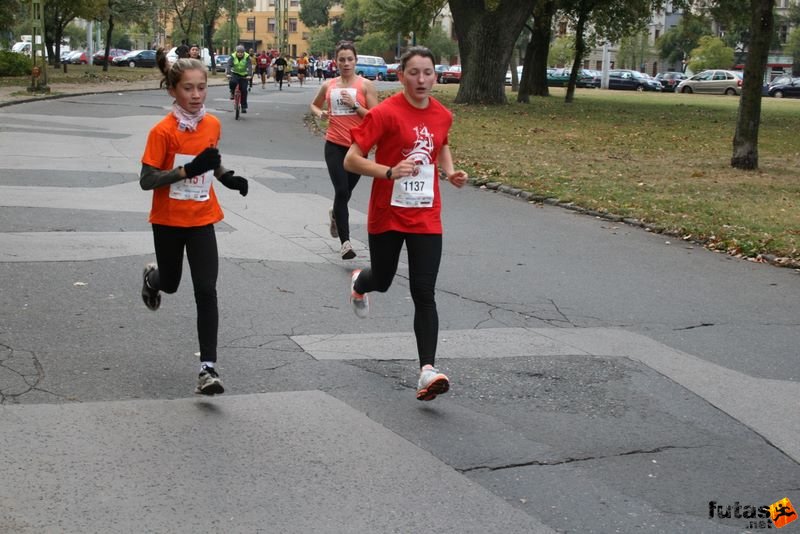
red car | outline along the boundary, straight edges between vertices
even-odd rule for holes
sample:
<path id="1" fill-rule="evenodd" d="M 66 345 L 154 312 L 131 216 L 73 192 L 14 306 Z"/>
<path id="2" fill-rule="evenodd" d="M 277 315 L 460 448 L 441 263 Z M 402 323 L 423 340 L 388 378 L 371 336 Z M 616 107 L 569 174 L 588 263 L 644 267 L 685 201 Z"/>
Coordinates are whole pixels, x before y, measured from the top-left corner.
<path id="1" fill-rule="evenodd" d="M 121 56 L 129 52 L 128 50 L 111 48 L 109 52 L 108 58 L 104 57 L 104 50 L 99 51 L 93 55 L 93 64 L 103 66 L 107 61 L 110 63 L 112 62 L 114 57 Z"/>
<path id="2" fill-rule="evenodd" d="M 453 65 L 443 72 L 441 74 L 441 83 L 445 84 L 448 83 L 460 83 L 461 75 L 461 65 Z"/>

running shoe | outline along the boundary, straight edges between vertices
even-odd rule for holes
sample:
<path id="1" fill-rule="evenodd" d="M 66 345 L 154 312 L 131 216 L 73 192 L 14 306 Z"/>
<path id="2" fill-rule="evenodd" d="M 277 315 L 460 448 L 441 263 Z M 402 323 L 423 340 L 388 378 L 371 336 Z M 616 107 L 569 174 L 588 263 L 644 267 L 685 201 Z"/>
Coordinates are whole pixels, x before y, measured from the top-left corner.
<path id="1" fill-rule="evenodd" d="M 224 390 L 220 377 L 214 368 L 203 365 L 198 378 L 198 383 L 195 392 L 196 394 L 209 395 L 222 394 Z"/>
<path id="2" fill-rule="evenodd" d="M 158 290 L 151 288 L 148 281 L 148 277 L 151 272 L 157 271 L 157 266 L 153 262 L 144 266 L 142 292 L 141 292 L 143 300 L 147 308 L 155 312 L 160 307 L 161 299 L 160 293 Z"/>
<path id="3" fill-rule="evenodd" d="M 427 365 L 422 368 L 418 382 L 417 392 L 416 396 L 417 400 L 428 401 L 435 399 L 439 395 L 446 393 L 449 389 L 449 380 L 447 376 L 441 373 L 431 365 Z"/>
<path id="4" fill-rule="evenodd" d="M 353 271 L 351 278 L 351 290 L 350 299 L 356 316 L 360 318 L 366 318 L 369 312 L 368 294 L 360 294 L 355 291 L 354 284 L 356 280 L 361 272 L 361 269 L 357 269 Z"/>
<path id="5" fill-rule="evenodd" d="M 341 251 L 340 251 L 342 259 L 347 260 L 352 259 L 356 257 L 356 253 L 355 253 L 349 240 L 343 242 L 341 247 Z"/>
<path id="6" fill-rule="evenodd" d="M 335 218 L 333 212 L 333 208 L 329 208 L 329 216 L 330 224 L 329 228 L 330 234 L 332 238 L 338 238 L 338 229 Z"/>

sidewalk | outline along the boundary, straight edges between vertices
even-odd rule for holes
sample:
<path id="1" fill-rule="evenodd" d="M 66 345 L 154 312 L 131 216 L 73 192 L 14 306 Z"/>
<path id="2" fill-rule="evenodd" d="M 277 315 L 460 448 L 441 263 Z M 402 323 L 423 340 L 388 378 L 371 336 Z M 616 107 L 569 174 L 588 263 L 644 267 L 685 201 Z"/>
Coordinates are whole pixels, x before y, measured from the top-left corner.
<path id="1" fill-rule="evenodd" d="M 34 95 L 28 92 L 26 86 L 0 86 L 0 107 L 19 103 L 65 97 L 71 95 L 132 91 L 150 90 L 158 87 L 158 81 L 154 80 L 141 80 L 143 81 L 124 82 L 80 83 L 58 83 L 50 84 L 50 94 Z M 222 73 L 215 76 L 209 75 L 208 82 L 209 86 L 223 85 L 228 81 Z"/>

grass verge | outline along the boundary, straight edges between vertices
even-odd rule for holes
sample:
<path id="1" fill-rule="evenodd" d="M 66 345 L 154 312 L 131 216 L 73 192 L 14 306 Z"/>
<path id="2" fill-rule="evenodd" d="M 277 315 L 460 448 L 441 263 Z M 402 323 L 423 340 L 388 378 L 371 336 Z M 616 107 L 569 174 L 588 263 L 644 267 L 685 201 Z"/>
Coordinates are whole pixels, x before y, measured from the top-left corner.
<path id="1" fill-rule="evenodd" d="M 468 171 L 475 182 L 494 188 L 501 184 L 526 191 L 533 200 L 556 199 L 604 216 L 638 221 L 647 228 L 738 256 L 800 268 L 800 181 L 796 173 L 800 165 L 800 148 L 794 133 L 800 118 L 800 100 L 764 98 L 759 136 L 759 171 L 741 171 L 729 167 L 739 98 L 721 96 L 639 93 L 578 89 L 574 103 L 564 104 L 565 89 L 553 88 L 549 98 L 533 98 L 529 104 L 515 103 L 516 94 L 509 93 L 509 106 L 465 106 L 452 103 L 457 87 L 438 86 L 433 93 L 453 111 L 455 119 L 450 141 L 457 166 Z"/>

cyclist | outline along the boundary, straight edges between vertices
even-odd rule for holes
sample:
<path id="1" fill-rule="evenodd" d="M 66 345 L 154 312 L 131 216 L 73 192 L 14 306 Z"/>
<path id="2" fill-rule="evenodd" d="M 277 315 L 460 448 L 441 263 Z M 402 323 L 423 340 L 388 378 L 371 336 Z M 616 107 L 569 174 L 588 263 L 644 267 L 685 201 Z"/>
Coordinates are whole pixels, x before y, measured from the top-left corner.
<path id="1" fill-rule="evenodd" d="M 248 105 L 247 101 L 248 87 L 249 80 L 253 74 L 251 59 L 242 45 L 238 45 L 234 54 L 232 55 L 226 69 L 226 75 L 230 76 L 229 86 L 231 93 L 230 98 L 234 99 L 234 92 L 237 84 L 241 93 L 241 103 L 242 113 L 247 113 Z"/>

